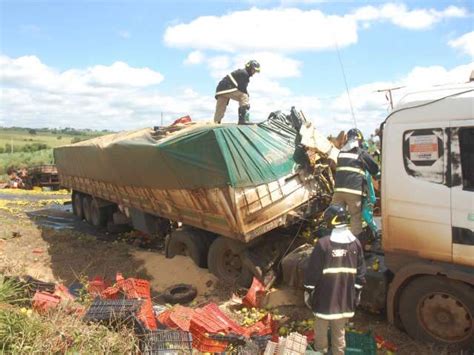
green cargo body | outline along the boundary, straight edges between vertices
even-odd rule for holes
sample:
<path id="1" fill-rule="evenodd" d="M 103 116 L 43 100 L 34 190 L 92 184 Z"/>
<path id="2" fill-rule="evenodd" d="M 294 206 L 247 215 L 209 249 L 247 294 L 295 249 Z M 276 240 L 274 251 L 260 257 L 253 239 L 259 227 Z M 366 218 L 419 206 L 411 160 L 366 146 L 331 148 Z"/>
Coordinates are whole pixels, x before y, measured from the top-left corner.
<path id="1" fill-rule="evenodd" d="M 231 124 L 218 125 L 207 123 L 202 123 L 162 129 L 159 134 L 151 129 L 109 135 L 55 149 L 54 154 L 62 185 L 81 192 L 128 207 L 133 207 L 151 214 L 177 221 L 232 238 L 247 242 L 270 230 L 288 222 L 289 213 L 320 193 L 319 183 L 300 168 L 295 159 L 295 131 L 278 129 L 264 124 L 242 126 Z"/>

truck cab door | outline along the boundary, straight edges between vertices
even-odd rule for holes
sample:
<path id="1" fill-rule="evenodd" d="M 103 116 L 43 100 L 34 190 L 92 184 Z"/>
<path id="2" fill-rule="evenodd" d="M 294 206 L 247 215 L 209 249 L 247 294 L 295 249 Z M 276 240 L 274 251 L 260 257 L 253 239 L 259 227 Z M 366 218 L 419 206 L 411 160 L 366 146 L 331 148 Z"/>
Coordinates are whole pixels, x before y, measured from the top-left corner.
<path id="1" fill-rule="evenodd" d="M 452 255 L 454 263 L 459 264 L 474 266 L 474 120 L 462 121 L 450 121 L 450 128 L 451 152 L 450 156 L 451 172 L 451 210 L 452 232 Z"/>
<path id="2" fill-rule="evenodd" d="M 390 258 L 391 268 L 403 267 L 407 257 L 452 262 L 451 224 L 451 212 L 450 190 L 447 179 L 448 166 L 447 162 L 449 121 L 419 122 L 399 122 L 395 120 L 385 128 L 383 140 L 382 193 L 383 229 L 383 242 L 386 258 Z"/>

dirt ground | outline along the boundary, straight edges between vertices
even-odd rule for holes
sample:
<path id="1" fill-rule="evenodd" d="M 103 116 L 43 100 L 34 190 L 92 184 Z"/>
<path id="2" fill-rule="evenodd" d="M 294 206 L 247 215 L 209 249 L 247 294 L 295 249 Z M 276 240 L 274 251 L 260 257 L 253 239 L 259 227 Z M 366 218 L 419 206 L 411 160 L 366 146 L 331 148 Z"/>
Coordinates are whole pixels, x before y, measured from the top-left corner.
<path id="1" fill-rule="evenodd" d="M 152 285 L 154 300 L 160 303 L 160 293 L 169 286 L 178 283 L 189 283 L 195 285 L 198 291 L 197 304 L 211 301 L 222 303 L 228 300 L 231 295 L 231 289 L 220 284 L 216 278 L 205 269 L 200 269 L 186 257 L 165 258 L 164 253 L 160 248 L 146 249 L 137 246 L 129 232 L 126 239 L 122 240 L 123 235 L 109 233 L 94 229 L 84 222 L 78 220 L 72 215 L 68 192 L 49 193 L 0 190 L 0 274 L 17 275 L 29 275 L 41 280 L 59 282 L 69 285 L 86 276 L 90 278 L 98 275 L 113 281 L 116 273 L 120 272 L 126 277 L 139 277 L 149 280 Z M 363 331 L 370 330 L 397 345 L 399 354 L 443 354 L 442 350 L 414 341 L 404 333 L 387 323 L 383 317 L 359 311 L 352 321 L 355 329 Z M 286 313 L 307 315 L 306 310 L 291 308 Z"/>

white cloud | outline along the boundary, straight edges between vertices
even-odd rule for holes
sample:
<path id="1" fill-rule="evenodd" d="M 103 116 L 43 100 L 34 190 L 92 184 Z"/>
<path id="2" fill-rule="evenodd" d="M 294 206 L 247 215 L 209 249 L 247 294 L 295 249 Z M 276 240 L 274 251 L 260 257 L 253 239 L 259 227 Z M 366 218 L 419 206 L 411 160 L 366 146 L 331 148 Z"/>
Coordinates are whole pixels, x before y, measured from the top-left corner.
<path id="1" fill-rule="evenodd" d="M 460 83 L 467 82 L 471 71 L 474 70 L 474 62 L 465 65 L 461 65 L 449 70 L 441 66 L 419 67 L 414 67 L 409 74 L 404 77 L 400 82 L 402 84 L 412 88 L 417 88 L 435 85 L 439 85 L 451 83 Z"/>
<path id="2" fill-rule="evenodd" d="M 254 77 L 264 77 L 273 79 L 277 79 L 295 77 L 300 77 L 302 64 L 300 61 L 282 55 L 277 53 L 267 52 L 252 52 L 250 53 L 243 53 L 233 57 L 225 56 L 217 56 L 208 58 L 207 63 L 210 73 L 213 78 L 220 78 L 226 75 L 230 72 L 238 68 L 243 68 L 248 61 L 252 59 L 257 60 L 261 66 L 261 72 Z"/>
<path id="3" fill-rule="evenodd" d="M 291 91 L 287 88 L 282 86 L 277 80 L 284 78 L 297 77 L 301 74 L 300 69 L 302 65 L 299 61 L 289 58 L 279 54 L 268 52 L 252 52 L 254 53 L 242 54 L 233 57 L 225 56 L 208 57 L 207 63 L 211 77 L 215 79 L 216 83 L 229 73 L 238 68 L 244 68 L 246 62 L 251 59 L 256 59 L 261 65 L 261 72 L 254 75 L 251 79 L 249 90 L 252 96 L 261 94 L 261 96 L 287 96 L 291 95 Z"/>
<path id="4" fill-rule="evenodd" d="M 0 123 L 4 126 L 51 127 L 68 127 L 103 129 L 132 129 L 160 124 L 162 112 L 165 125 L 188 113 L 195 120 L 212 120 L 215 106 L 214 93 L 201 94 L 190 86 L 172 95 L 164 95 L 151 86 L 144 86 L 143 78 L 138 85 L 117 85 L 116 79 L 110 73 L 120 72 L 121 67 L 126 71 L 142 73 L 140 68 L 133 68 L 124 63 L 107 67 L 95 66 L 88 69 L 73 69 L 63 72 L 52 69 L 33 56 L 14 58 L 2 56 L 0 62 L 2 80 L 1 85 Z M 354 125 L 346 93 L 331 97 L 323 97 L 316 95 L 301 95 L 283 86 L 272 76 L 265 76 L 264 72 L 253 77 L 249 89 L 252 120 L 257 122 L 266 119 L 271 111 L 281 110 L 287 114 L 292 106 L 304 112 L 307 118 L 313 120 L 318 128 L 325 134 L 336 134 L 342 129 L 346 130 Z M 427 85 L 467 81 L 474 62 L 450 69 L 439 66 L 413 68 L 409 73 L 393 81 L 368 83 L 351 89 L 350 93 L 358 127 L 366 134 L 372 133 L 386 116 L 388 104 L 383 93 L 377 93 L 376 90 L 396 86 L 406 87 L 393 92 L 396 101 L 407 91 L 415 88 L 422 84 Z M 233 68 L 239 58 L 224 57 L 208 59 L 214 68 Z M 224 122 L 237 122 L 237 102 L 230 102 Z M 280 58 L 274 62 L 286 63 L 284 59 Z"/>
<path id="5" fill-rule="evenodd" d="M 122 62 L 116 62 L 109 66 L 98 65 L 84 69 L 73 69 L 62 72 L 59 72 L 45 65 L 35 56 L 25 56 L 14 59 L 4 56 L 0 56 L 1 77 L 2 82 L 13 86 L 18 85 L 45 89 L 53 91 L 80 92 L 89 92 L 96 87 L 96 92 L 102 89 L 121 88 L 128 88 L 145 87 L 159 84 L 163 79 L 163 75 L 148 68 L 133 68 Z"/>
<path id="6" fill-rule="evenodd" d="M 474 58 L 474 31 L 465 34 L 455 39 L 448 42 L 449 45 L 454 48 L 459 50 L 464 53 Z"/>
<path id="7" fill-rule="evenodd" d="M 333 47 L 336 38 L 340 46 L 346 46 L 357 42 L 357 23 L 352 19 L 347 17 L 326 15 L 318 10 L 303 11 L 299 9 L 290 8 L 264 9 L 252 8 L 248 10 L 234 12 L 221 16 L 206 16 L 200 17 L 186 24 L 180 24 L 168 27 L 164 36 L 164 40 L 167 45 L 180 48 L 209 49 L 227 52 L 233 52 L 242 51 L 246 52 L 259 51 L 288 51 L 319 50 Z"/>
<path id="8" fill-rule="evenodd" d="M 230 70 L 232 63 L 231 58 L 227 56 L 223 55 L 219 55 L 221 56 L 215 56 L 208 59 L 207 64 L 210 71 L 212 77 L 215 78 L 220 78 L 228 74 Z"/>
<path id="9" fill-rule="evenodd" d="M 459 83 L 463 83 L 468 81 L 469 75 L 474 68 L 474 62 L 468 64 L 458 66 L 449 70 L 441 66 L 419 67 L 414 68 L 404 76 L 396 80 L 389 82 L 375 82 L 355 87 L 350 90 L 350 95 L 358 127 L 366 134 L 373 133 L 387 115 L 389 107 L 389 103 L 385 97 L 385 93 L 377 92 L 377 90 L 399 87 L 403 88 L 392 91 L 393 100 L 395 105 L 407 92 L 418 90 L 436 85 Z M 325 115 L 333 120 L 334 125 L 342 129 L 346 130 L 354 126 L 348 97 L 345 92 L 336 98 L 329 98 L 324 101 L 323 109 L 325 110 Z M 329 134 L 331 131 L 325 131 Z"/>
<path id="10" fill-rule="evenodd" d="M 188 54 L 187 58 L 185 59 L 184 64 L 188 65 L 192 65 L 201 64 L 205 59 L 205 55 L 200 51 L 192 51 L 192 52 Z"/>
<path id="11" fill-rule="evenodd" d="M 163 75 L 148 68 L 133 68 L 122 62 L 116 62 L 109 66 L 98 65 L 80 72 L 79 70 L 78 75 L 83 77 L 87 82 L 94 86 L 112 87 L 117 86 L 144 87 L 159 84 L 163 79 Z"/>
<path id="12" fill-rule="evenodd" d="M 441 11 L 433 9 L 419 9 L 409 10 L 405 4 L 399 4 L 389 3 L 378 7 L 370 6 L 361 7 L 354 12 L 352 16 L 359 21 L 389 21 L 400 27 L 415 30 L 426 29 L 445 18 L 454 18 L 467 16 L 467 13 L 465 9 L 453 6 L 450 6 Z"/>
<path id="13" fill-rule="evenodd" d="M 190 113 L 185 109 L 193 104 L 198 106 L 212 99 L 193 96 L 189 90 L 176 97 L 158 100 L 156 94 L 149 92 L 164 79 L 161 74 L 148 68 L 134 68 L 123 62 L 117 62 L 109 66 L 99 65 L 84 69 L 72 69 L 61 72 L 47 66 L 34 56 L 27 56 L 15 58 L 0 55 L 1 100 L 0 119 L 4 125 L 43 126 L 65 126 L 120 129 L 137 127 L 146 122 L 150 123 L 163 112 L 174 106 L 172 114 Z M 140 105 L 134 106 L 129 102 L 139 102 L 141 96 L 153 99 L 154 104 L 150 105 L 146 114 Z M 140 114 L 134 113 L 135 108 L 140 110 Z M 163 105 L 167 102 L 173 102 L 173 105 Z M 201 114 L 207 110 L 200 109 Z"/>
<path id="14" fill-rule="evenodd" d="M 387 21 L 404 28 L 415 30 L 425 29 L 446 18 L 461 17 L 467 16 L 467 11 L 461 7 L 450 6 L 441 11 L 430 8 L 408 9 L 406 5 L 389 3 L 379 6 L 367 6 L 361 7 L 345 15 L 330 15 L 314 9 L 307 10 L 280 7 L 272 9 L 265 9 L 253 8 L 247 10 L 231 12 L 221 16 L 201 16 L 188 23 L 182 23 L 170 26 L 166 29 L 163 42 L 172 47 L 229 52 L 275 51 L 282 52 L 308 51 L 334 49 L 336 41 L 341 48 L 357 43 L 358 37 L 358 28 L 360 24 L 364 27 L 370 26 L 370 22 Z"/>

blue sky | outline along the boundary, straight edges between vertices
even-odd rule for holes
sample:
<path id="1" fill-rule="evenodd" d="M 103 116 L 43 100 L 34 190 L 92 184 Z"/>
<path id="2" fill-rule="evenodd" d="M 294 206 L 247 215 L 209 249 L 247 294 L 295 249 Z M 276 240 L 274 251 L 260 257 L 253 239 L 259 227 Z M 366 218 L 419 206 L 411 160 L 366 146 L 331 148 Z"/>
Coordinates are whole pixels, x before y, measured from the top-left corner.
<path id="1" fill-rule="evenodd" d="M 215 86 L 222 76 L 253 58 L 262 62 L 262 74 L 253 77 L 249 87 L 252 120 L 264 120 L 272 110 L 288 111 L 293 105 L 302 110 L 324 133 L 337 133 L 339 129 L 348 129 L 353 123 L 336 47 L 341 55 L 358 126 L 367 133 L 373 131 L 387 113 L 387 103 L 383 94 L 373 92 L 386 87 L 405 86 L 394 97 L 420 86 L 467 80 L 474 61 L 473 4 L 469 1 L 407 1 L 403 2 L 294 0 L 270 1 L 45 1 L 0 0 L 1 19 L 0 58 L 0 125 L 125 129 L 132 129 L 159 124 L 162 112 L 166 123 L 187 113 L 196 120 L 211 120 L 213 115 Z M 224 122 L 236 122 L 237 104 L 230 103 Z"/>

